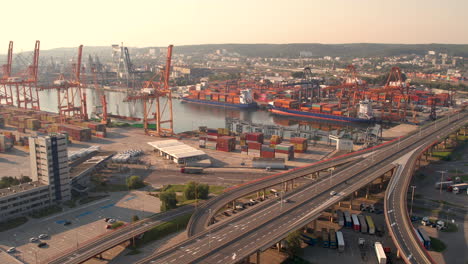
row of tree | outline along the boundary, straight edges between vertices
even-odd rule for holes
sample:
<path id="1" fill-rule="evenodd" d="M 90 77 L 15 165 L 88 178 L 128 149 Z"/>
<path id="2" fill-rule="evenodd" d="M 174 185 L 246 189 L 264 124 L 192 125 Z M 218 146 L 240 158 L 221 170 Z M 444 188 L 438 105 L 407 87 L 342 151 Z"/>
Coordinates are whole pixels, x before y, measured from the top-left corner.
<path id="1" fill-rule="evenodd" d="M 22 177 L 18 179 L 14 177 L 9 176 L 5 176 L 0 179 L 0 189 L 5 188 L 29 182 L 33 181 L 27 176 L 22 176 Z"/>

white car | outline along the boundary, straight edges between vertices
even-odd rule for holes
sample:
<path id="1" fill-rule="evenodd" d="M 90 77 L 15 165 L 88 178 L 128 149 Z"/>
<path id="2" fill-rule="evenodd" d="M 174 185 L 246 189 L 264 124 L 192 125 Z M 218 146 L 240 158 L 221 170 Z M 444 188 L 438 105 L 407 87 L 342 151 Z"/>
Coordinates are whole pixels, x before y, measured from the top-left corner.
<path id="1" fill-rule="evenodd" d="M 48 234 L 41 234 L 37 237 L 40 239 L 44 239 L 48 237 Z"/>
<path id="2" fill-rule="evenodd" d="M 109 219 L 108 223 L 112 223 L 111 224 L 117 221 L 114 219 Z"/>
<path id="3" fill-rule="evenodd" d="M 332 196 L 336 195 L 337 194 L 336 191 L 331 191 L 330 194 Z"/>
<path id="4" fill-rule="evenodd" d="M 33 237 L 28 240 L 31 242 L 37 242 L 38 240 L 38 238 L 34 237 Z"/>
<path id="5" fill-rule="evenodd" d="M 12 247 L 8 249 L 7 252 L 10 253 L 14 253 L 16 250 L 16 248 L 14 247 Z"/>

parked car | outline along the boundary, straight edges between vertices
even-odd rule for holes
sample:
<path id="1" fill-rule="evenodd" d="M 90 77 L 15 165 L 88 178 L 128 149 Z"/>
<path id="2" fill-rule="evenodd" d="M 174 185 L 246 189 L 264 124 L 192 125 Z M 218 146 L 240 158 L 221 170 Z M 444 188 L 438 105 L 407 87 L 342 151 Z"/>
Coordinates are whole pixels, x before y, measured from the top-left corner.
<path id="1" fill-rule="evenodd" d="M 111 220 L 110 218 L 107 222 L 111 224 L 116 222 L 116 220 L 111 218 Z"/>
<path id="2" fill-rule="evenodd" d="M 107 222 L 112 218 L 105 218 L 104 221 Z"/>
<path id="3" fill-rule="evenodd" d="M 42 242 L 37 245 L 40 249 L 41 248 L 48 246 L 47 245 L 47 243 L 46 242 Z"/>
<path id="4" fill-rule="evenodd" d="M 39 241 L 38 240 L 38 238 L 34 237 L 31 237 L 29 240 L 31 243 Z"/>
<path id="5" fill-rule="evenodd" d="M 12 247 L 8 249 L 7 252 L 8 253 L 12 253 L 16 252 L 16 248 L 14 247 Z"/>
<path id="6" fill-rule="evenodd" d="M 111 229 L 112 226 L 108 224 L 104 227 L 107 229 Z"/>
<path id="7" fill-rule="evenodd" d="M 44 239 L 48 237 L 48 234 L 41 234 L 37 237 L 40 239 Z"/>
<path id="8" fill-rule="evenodd" d="M 330 194 L 332 196 L 336 195 L 337 194 L 336 191 L 331 191 Z"/>
<path id="9" fill-rule="evenodd" d="M 65 221 L 64 224 L 64 226 L 67 226 L 71 224 L 71 221 Z"/>

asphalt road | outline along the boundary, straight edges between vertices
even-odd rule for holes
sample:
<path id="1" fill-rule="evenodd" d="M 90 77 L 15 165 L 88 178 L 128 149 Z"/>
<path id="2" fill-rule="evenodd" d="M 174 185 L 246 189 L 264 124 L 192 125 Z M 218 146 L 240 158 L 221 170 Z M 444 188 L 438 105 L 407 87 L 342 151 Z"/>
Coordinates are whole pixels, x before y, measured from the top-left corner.
<path id="1" fill-rule="evenodd" d="M 258 211 L 245 217 L 234 218 L 215 225 L 211 228 L 183 242 L 172 248 L 144 259 L 137 263 L 234 263 L 260 249 L 264 249 L 270 245 L 282 239 L 290 232 L 319 216 L 321 212 L 353 192 L 394 167 L 394 162 L 411 151 L 422 145 L 435 141 L 440 134 L 445 133 L 457 124 L 450 123 L 442 124 L 446 120 L 441 120 L 434 126 L 425 127 L 421 132 L 397 141 L 391 144 L 372 151 L 365 160 L 357 162 L 346 170 L 333 176 L 329 179 L 324 179 L 316 183 L 310 184 L 294 191 L 286 196 L 290 203 L 272 203 L 260 204 Z M 339 193 L 335 196 L 330 196 L 329 191 L 333 189 Z"/>

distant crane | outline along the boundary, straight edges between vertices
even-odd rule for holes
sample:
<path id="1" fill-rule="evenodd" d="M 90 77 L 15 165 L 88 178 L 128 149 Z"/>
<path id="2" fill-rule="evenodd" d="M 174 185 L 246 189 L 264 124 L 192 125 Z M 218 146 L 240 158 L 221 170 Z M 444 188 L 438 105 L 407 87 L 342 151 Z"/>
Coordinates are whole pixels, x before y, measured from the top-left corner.
<path id="1" fill-rule="evenodd" d="M 144 82 L 144 88 L 137 94 L 128 96 L 124 101 L 143 101 L 143 122 L 145 133 L 152 136 L 171 136 L 174 134 L 173 127 L 172 95 L 171 89 L 169 87 L 169 82 L 173 45 L 169 45 L 167 53 L 166 64 L 164 71 L 161 75 L 159 82 L 154 81 L 157 75 L 156 74 L 148 81 Z M 156 128 L 155 132 L 149 129 L 149 122 L 153 120 L 155 121 Z M 162 106 L 160 98 L 164 96 L 167 98 L 165 102 Z M 151 113 L 154 103 L 156 106 L 156 112 Z M 151 115 L 155 115 L 153 119 L 149 119 Z M 169 123 L 169 127 L 163 127 L 163 125 L 167 125 Z M 170 113 L 166 113 L 167 110 Z"/>

